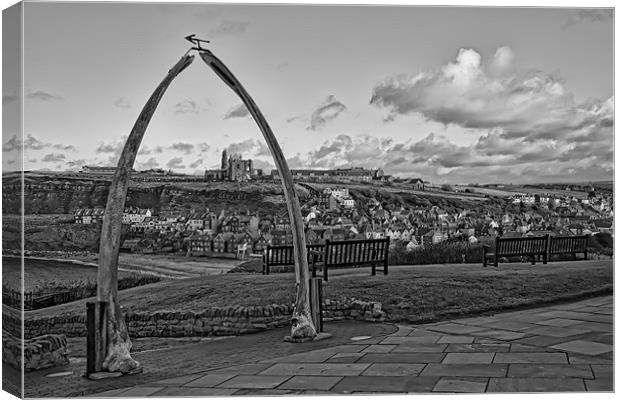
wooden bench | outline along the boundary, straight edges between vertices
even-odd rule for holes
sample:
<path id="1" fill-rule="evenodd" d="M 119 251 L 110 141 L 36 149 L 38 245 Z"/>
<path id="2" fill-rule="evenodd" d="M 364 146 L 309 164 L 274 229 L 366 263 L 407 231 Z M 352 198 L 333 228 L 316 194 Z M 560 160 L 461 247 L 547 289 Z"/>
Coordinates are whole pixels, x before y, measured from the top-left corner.
<path id="1" fill-rule="evenodd" d="M 536 236 L 528 237 L 508 238 L 496 237 L 493 246 L 483 245 L 483 266 L 487 267 L 487 260 L 492 261 L 495 267 L 498 267 L 498 261 L 500 257 L 521 256 L 530 256 L 532 261 L 533 266 L 536 261 L 536 256 L 543 256 L 543 264 L 547 264 L 548 258 L 548 250 L 549 235 L 534 237 Z"/>
<path id="2" fill-rule="evenodd" d="M 262 257 L 263 257 L 263 268 L 262 273 L 265 275 L 269 275 L 272 266 L 295 266 L 294 257 L 293 246 L 275 246 L 267 245 Z M 311 262 L 311 251 L 320 249 L 325 246 L 321 244 L 316 244 L 314 245 L 307 245 L 308 259 L 309 265 Z"/>
<path id="3" fill-rule="evenodd" d="M 351 266 L 371 265 L 371 275 L 376 275 L 376 264 L 383 264 L 384 275 L 388 275 L 389 238 L 384 239 L 355 240 L 335 241 L 326 240 L 323 248 L 310 251 L 311 257 L 311 266 L 312 276 L 316 277 L 316 271 L 317 263 L 321 263 L 323 271 L 323 280 L 328 281 L 328 270 L 331 268 L 339 268 Z"/>
<path id="4" fill-rule="evenodd" d="M 550 237 L 548 252 L 548 257 L 557 254 L 572 254 L 575 261 L 577 258 L 577 253 L 584 253 L 584 259 L 587 260 L 588 256 L 588 243 L 589 235 L 582 235 L 580 236 L 554 236 Z"/>

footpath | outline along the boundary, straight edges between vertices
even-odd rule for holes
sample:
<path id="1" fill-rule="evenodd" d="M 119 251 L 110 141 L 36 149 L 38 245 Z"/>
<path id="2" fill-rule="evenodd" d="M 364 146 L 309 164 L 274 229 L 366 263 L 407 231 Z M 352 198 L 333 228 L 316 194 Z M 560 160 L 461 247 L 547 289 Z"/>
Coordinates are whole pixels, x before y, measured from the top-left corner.
<path id="1" fill-rule="evenodd" d="M 335 335 L 324 341 L 295 344 L 282 342 L 281 338 L 288 330 L 280 330 L 217 341 L 209 350 L 204 343 L 171 349 L 158 357 L 146 357 L 152 353 L 137 354 L 136 358 L 144 363 L 146 370 L 142 377 L 128 377 L 122 386 L 109 391 L 105 385 L 118 385 L 125 377 L 107 383 L 93 382 L 80 377 L 81 389 L 69 394 L 102 397 L 272 395 L 376 393 L 414 393 L 437 392 L 461 393 L 504 392 L 613 392 L 613 296 L 603 296 L 580 301 L 481 317 L 458 319 L 425 325 L 408 325 L 370 324 L 351 322 L 327 324 L 326 331 Z M 160 373 L 149 373 L 156 362 Z M 58 396 L 60 392 L 45 394 Z"/>

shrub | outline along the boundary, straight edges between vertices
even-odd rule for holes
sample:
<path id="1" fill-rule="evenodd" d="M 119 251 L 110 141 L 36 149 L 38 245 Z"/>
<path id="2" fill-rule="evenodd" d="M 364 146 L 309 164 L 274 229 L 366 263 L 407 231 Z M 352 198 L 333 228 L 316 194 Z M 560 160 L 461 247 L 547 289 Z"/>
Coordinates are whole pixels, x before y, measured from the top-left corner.
<path id="1" fill-rule="evenodd" d="M 88 280 L 53 280 L 49 281 L 38 282 L 32 289 L 25 293 L 25 310 L 37 309 L 78 300 L 97 295 L 97 285 L 96 281 Z M 147 274 L 134 274 L 123 277 L 118 280 L 118 289 L 121 290 L 153 283 L 158 282 L 162 279 L 158 276 Z M 21 293 L 8 286 L 3 282 L 2 290 L 3 294 L 3 301 L 8 305 L 15 307 L 21 307 Z M 47 297 L 44 302 L 38 300 L 44 297 Z"/>
<path id="2" fill-rule="evenodd" d="M 436 264 L 459 263 L 463 263 L 463 253 L 465 256 L 465 263 L 482 263 L 482 243 L 473 244 L 463 241 L 457 242 L 444 242 L 436 244 L 424 246 L 413 251 L 406 251 L 406 249 L 399 247 L 390 250 L 389 261 L 389 265 L 413 265 Z"/>

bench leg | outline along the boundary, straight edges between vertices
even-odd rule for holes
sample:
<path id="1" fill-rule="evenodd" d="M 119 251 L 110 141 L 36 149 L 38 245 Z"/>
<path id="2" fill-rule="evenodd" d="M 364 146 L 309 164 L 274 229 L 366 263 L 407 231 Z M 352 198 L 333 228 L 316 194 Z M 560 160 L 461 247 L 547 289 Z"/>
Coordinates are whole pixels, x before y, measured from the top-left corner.
<path id="1" fill-rule="evenodd" d="M 548 262 L 548 254 L 545 253 L 543 256 L 543 264 L 547 264 Z"/>
<path id="2" fill-rule="evenodd" d="M 495 256 L 494 259 L 494 265 L 497 269 L 498 267 L 498 256 Z"/>
<path id="3" fill-rule="evenodd" d="M 371 276 L 375 276 L 376 274 L 376 267 L 375 263 L 372 263 L 371 266 Z"/>
<path id="4" fill-rule="evenodd" d="M 328 266 L 326 262 L 323 267 L 323 277 L 324 281 L 328 282 Z"/>
<path id="5" fill-rule="evenodd" d="M 584 260 L 588 260 L 588 254 L 587 250 L 585 251 L 584 252 Z"/>
<path id="6" fill-rule="evenodd" d="M 384 275 L 388 275 L 388 263 L 386 263 L 388 262 L 384 263 Z"/>
<path id="7" fill-rule="evenodd" d="M 532 258 L 531 264 L 534 265 L 536 264 L 536 255 L 533 255 Z"/>

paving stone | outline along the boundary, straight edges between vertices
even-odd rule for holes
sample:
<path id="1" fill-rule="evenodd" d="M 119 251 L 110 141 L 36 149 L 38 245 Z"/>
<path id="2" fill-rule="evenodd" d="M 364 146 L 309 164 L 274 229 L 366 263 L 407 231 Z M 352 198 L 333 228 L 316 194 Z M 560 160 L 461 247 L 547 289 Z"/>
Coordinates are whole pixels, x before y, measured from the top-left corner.
<path id="1" fill-rule="evenodd" d="M 414 330 L 414 328 L 409 326 L 405 326 L 397 325 L 398 329 L 399 330 L 391 334 L 391 336 L 406 336 Z"/>
<path id="2" fill-rule="evenodd" d="M 493 363 L 506 363 L 510 364 L 525 363 L 558 364 L 568 364 L 567 354 L 558 352 L 554 353 L 548 352 L 512 352 L 508 353 L 496 353 Z"/>
<path id="3" fill-rule="evenodd" d="M 491 364 L 496 353 L 488 352 L 475 353 L 473 352 L 467 352 L 465 353 L 447 353 L 445 357 L 442 362 L 442 364 Z"/>
<path id="4" fill-rule="evenodd" d="M 474 339 L 474 338 L 470 336 L 454 335 L 445 335 L 440 338 L 437 342 L 438 343 L 472 343 Z"/>
<path id="5" fill-rule="evenodd" d="M 500 320 L 482 324 L 481 325 L 487 328 L 492 328 L 500 330 L 521 331 L 536 327 L 536 325 L 522 321 L 517 320 L 513 319 L 507 320 Z"/>
<path id="6" fill-rule="evenodd" d="M 415 376 L 419 374 L 426 365 L 422 363 L 374 363 L 367 369 L 361 375 L 370 376 Z"/>
<path id="7" fill-rule="evenodd" d="M 280 363 L 282 364 L 277 364 L 260 373 L 260 375 L 311 375 L 334 376 L 355 376 L 360 374 L 371 365 L 367 363 L 350 364 L 330 363 L 308 363 L 290 364 Z M 365 357 L 369 355 L 386 355 L 384 354 L 367 354 Z"/>
<path id="8" fill-rule="evenodd" d="M 105 391 L 91 394 L 86 397 L 120 397 L 121 394 L 129 389 L 129 388 L 124 387 L 126 388 L 122 388 Z"/>
<path id="9" fill-rule="evenodd" d="M 488 382 L 488 378 L 471 378 L 441 378 L 437 383 L 433 389 L 433 392 L 465 393 L 484 393 Z"/>
<path id="10" fill-rule="evenodd" d="M 517 341 L 517 343 L 544 347 L 564 342 L 567 341 L 563 338 L 554 337 L 548 336 L 543 336 L 538 335 L 519 339 Z"/>
<path id="11" fill-rule="evenodd" d="M 471 344 L 451 344 L 444 350 L 447 352 L 454 352 L 458 353 L 469 352 L 483 352 L 487 353 L 502 352 L 507 352 L 511 345 L 507 343 L 473 343 Z"/>
<path id="12" fill-rule="evenodd" d="M 269 365 L 264 363 L 254 363 L 252 364 L 246 364 L 222 368 L 209 371 L 209 373 L 216 374 L 225 374 L 242 375 L 246 375 L 255 374 L 269 367 Z"/>
<path id="13" fill-rule="evenodd" d="M 609 392 L 613 391 L 613 379 L 611 380 L 584 380 L 587 392 Z"/>
<path id="14" fill-rule="evenodd" d="M 556 352 L 556 350 L 554 349 L 550 349 L 546 347 L 538 346 L 527 345 L 518 343 L 511 343 L 510 346 L 510 352 Z"/>
<path id="15" fill-rule="evenodd" d="M 573 328 L 580 329 L 588 329 L 592 331 L 601 332 L 613 332 L 613 324 L 602 323 L 598 322 L 580 322 L 579 324 L 572 326 Z"/>
<path id="16" fill-rule="evenodd" d="M 507 377 L 522 378 L 578 378 L 593 379 L 592 371 L 588 365 L 553 364 L 511 364 L 508 369 L 508 373 Z"/>
<path id="17" fill-rule="evenodd" d="M 488 328 L 476 326 L 471 326 L 462 324 L 452 323 L 448 323 L 443 325 L 431 328 L 430 330 L 447 333 L 456 334 L 468 334 L 473 332 L 477 332 Z"/>
<path id="18" fill-rule="evenodd" d="M 388 353 L 392 351 L 393 349 L 397 347 L 397 345 L 386 345 L 374 344 L 376 345 L 371 345 L 367 347 L 364 351 L 366 353 Z"/>
<path id="19" fill-rule="evenodd" d="M 503 344 L 506 342 L 497 339 L 493 339 L 484 337 L 477 337 L 474 339 L 474 343 L 477 344 Z"/>
<path id="20" fill-rule="evenodd" d="M 352 377 L 344 377 L 331 391 L 344 394 L 355 393 L 422 393 L 431 391 L 438 381 L 438 377 L 396 377 L 374 376 L 356 376 Z"/>
<path id="21" fill-rule="evenodd" d="M 502 340 L 513 340 L 522 338 L 528 335 L 522 332 L 517 332 L 505 330 L 484 330 L 482 331 L 475 332 L 471 334 L 480 337 L 485 337 Z"/>
<path id="22" fill-rule="evenodd" d="M 436 335 L 432 336 L 409 336 L 399 337 L 391 336 L 384 339 L 380 344 L 433 344 L 442 336 Z"/>
<path id="23" fill-rule="evenodd" d="M 302 353 L 266 360 L 261 364 L 266 363 L 272 364 L 279 363 L 284 363 L 307 362 L 315 362 L 320 363 L 324 362 L 330 358 L 337 353 L 321 351 L 314 352 Z"/>
<path id="24" fill-rule="evenodd" d="M 568 342 L 562 343 L 551 346 L 553 348 L 573 352 L 590 355 L 596 355 L 608 352 L 613 350 L 613 346 L 611 345 L 581 340 L 576 340 Z"/>
<path id="25" fill-rule="evenodd" d="M 276 389 L 237 389 L 233 394 L 233 396 L 281 396 L 292 395 L 300 393 L 301 391 L 294 390 Z"/>
<path id="26" fill-rule="evenodd" d="M 182 386 L 193 387 L 214 387 L 232 378 L 238 374 L 228 374 L 208 374 L 201 377 L 185 384 Z"/>
<path id="27" fill-rule="evenodd" d="M 588 356 L 586 355 L 568 354 L 569 362 L 571 364 L 603 364 L 607 365 L 609 364 L 613 364 L 613 358 L 605 359 L 607 358 Z"/>
<path id="28" fill-rule="evenodd" d="M 379 336 L 381 337 L 376 337 L 367 339 L 359 340 L 358 340 L 353 343 L 360 345 L 371 345 L 380 343 L 384 338 L 384 336 Z"/>
<path id="29" fill-rule="evenodd" d="M 608 315 L 594 314 L 578 312 L 570 311 L 558 311 L 553 313 L 553 315 L 545 315 L 546 318 L 563 318 L 594 322 L 611 323 L 613 320 L 612 316 Z"/>
<path id="30" fill-rule="evenodd" d="M 167 396 L 171 397 L 194 396 L 200 397 L 211 396 L 229 396 L 234 394 L 238 389 L 211 388 L 191 387 L 166 387 L 150 396 L 157 397 L 163 397 Z"/>
<path id="31" fill-rule="evenodd" d="M 433 332 L 425 329 L 414 329 L 416 330 L 410 332 L 407 336 L 412 337 L 427 337 L 429 336 L 434 337 L 438 336 L 437 332 Z"/>
<path id="32" fill-rule="evenodd" d="M 519 392 L 576 392 L 585 390 L 583 379 L 541 378 L 491 378 L 486 392 L 510 392 L 514 393 Z"/>
<path id="33" fill-rule="evenodd" d="M 507 366 L 503 364 L 445 364 L 429 363 L 420 374 L 420 376 L 431 376 L 454 377 L 502 377 L 506 376 Z"/>
<path id="34" fill-rule="evenodd" d="M 366 353 L 339 353 L 334 355 L 325 362 L 332 363 L 354 363 Z"/>
<path id="35" fill-rule="evenodd" d="M 552 318 L 554 319 L 550 319 L 538 322 L 538 324 L 543 325 L 559 327 L 564 327 L 583 323 L 583 321 L 582 320 L 578 320 L 561 318 Z"/>
<path id="36" fill-rule="evenodd" d="M 444 351 L 448 346 L 448 344 L 404 344 L 400 345 L 395 345 L 391 352 L 394 353 L 416 353 L 421 352 L 440 353 Z"/>
<path id="37" fill-rule="evenodd" d="M 167 386 L 182 385 L 189 382 L 206 375 L 203 373 L 196 374 L 186 375 L 171 378 L 158 381 L 157 382 L 149 383 L 150 385 Z"/>
<path id="38" fill-rule="evenodd" d="M 417 363 L 440 362 L 442 361 L 445 355 L 444 353 L 393 353 L 382 354 L 380 353 L 368 353 L 361 358 L 358 362 L 367 363 Z"/>
<path id="39" fill-rule="evenodd" d="M 122 392 L 122 397 L 146 397 L 162 390 L 162 386 L 145 386 L 143 387 L 134 387 Z"/>
<path id="40" fill-rule="evenodd" d="M 313 390 L 318 390 L 325 391 L 329 390 L 339 382 L 343 377 L 317 376 L 294 376 L 282 384 L 277 388 L 280 389 Z"/>
<path id="41" fill-rule="evenodd" d="M 566 341 L 579 340 L 583 340 L 592 342 L 596 342 L 606 344 L 612 346 L 614 342 L 614 336 L 612 332 L 605 333 L 603 332 L 590 332 L 588 333 L 569 337 Z"/>
<path id="42" fill-rule="evenodd" d="M 613 381 L 614 376 L 613 371 L 613 366 L 611 365 L 591 365 L 591 368 L 593 372 L 595 380 L 609 380 Z"/>
<path id="43" fill-rule="evenodd" d="M 236 388 L 243 389 L 241 388 L 260 389 L 273 389 L 287 380 L 291 378 L 291 374 L 285 375 L 243 375 L 237 376 L 219 385 L 220 388 Z"/>

